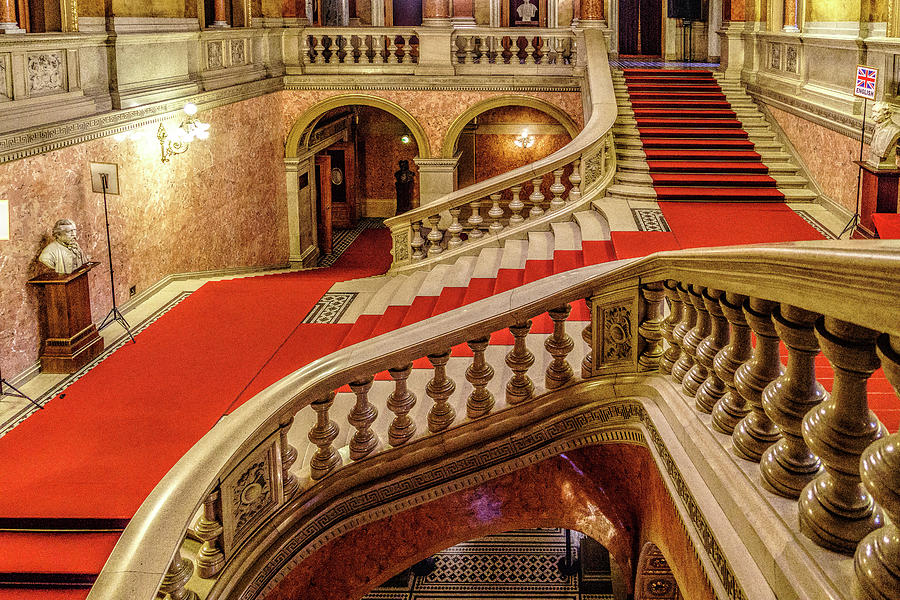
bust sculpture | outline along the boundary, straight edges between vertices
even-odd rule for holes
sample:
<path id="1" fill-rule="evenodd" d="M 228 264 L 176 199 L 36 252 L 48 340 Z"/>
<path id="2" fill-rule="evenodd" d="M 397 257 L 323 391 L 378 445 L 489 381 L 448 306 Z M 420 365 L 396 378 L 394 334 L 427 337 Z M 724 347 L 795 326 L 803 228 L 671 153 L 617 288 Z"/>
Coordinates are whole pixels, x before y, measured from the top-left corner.
<path id="1" fill-rule="evenodd" d="M 873 119 L 875 123 L 875 130 L 872 136 L 869 151 L 869 157 L 867 163 L 872 167 L 884 169 L 896 169 L 896 148 L 897 142 L 900 137 L 900 114 L 895 107 L 887 103 L 878 102 L 873 109 Z"/>
<path id="2" fill-rule="evenodd" d="M 83 252 L 77 242 L 77 228 L 74 222 L 68 219 L 60 219 L 55 224 L 53 230 L 54 240 L 43 249 L 38 258 L 41 263 L 60 274 L 70 274 L 85 263 Z"/>
<path id="3" fill-rule="evenodd" d="M 524 2 L 516 9 L 521 21 L 524 22 L 531 22 L 535 15 L 538 11 L 538 7 L 532 4 L 530 0 L 524 0 Z"/>

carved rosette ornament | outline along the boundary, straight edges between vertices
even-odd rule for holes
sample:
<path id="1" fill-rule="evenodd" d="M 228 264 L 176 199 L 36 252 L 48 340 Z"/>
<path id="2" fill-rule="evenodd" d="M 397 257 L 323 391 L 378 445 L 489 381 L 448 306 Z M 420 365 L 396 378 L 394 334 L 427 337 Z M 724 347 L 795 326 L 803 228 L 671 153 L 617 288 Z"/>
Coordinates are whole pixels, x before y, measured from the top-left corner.
<path id="1" fill-rule="evenodd" d="M 417 399 L 414 393 L 408 390 L 407 381 L 412 369 L 412 362 L 401 367 L 389 369 L 389 374 L 395 382 L 395 390 L 389 395 L 386 405 L 396 415 L 389 428 L 389 444 L 394 447 L 404 444 L 416 433 L 416 424 L 408 415 L 416 403 Z"/>
<path id="2" fill-rule="evenodd" d="M 677 290 L 677 283 L 673 280 L 667 280 L 664 285 L 666 299 L 669 305 L 670 313 L 663 323 L 662 328 L 662 334 L 668 345 L 668 347 L 660 359 L 659 366 L 660 373 L 668 374 L 672 374 L 672 369 L 680 354 L 680 347 L 674 336 L 674 331 L 682 317 L 682 302 Z"/>
<path id="3" fill-rule="evenodd" d="M 690 331 L 696 326 L 697 320 L 697 313 L 696 309 L 691 301 L 691 295 L 681 282 L 677 285 L 679 295 L 682 301 L 682 319 L 673 332 L 673 336 L 680 349 L 680 353 L 678 358 L 672 368 L 672 376 L 676 382 L 681 383 L 693 365 L 694 360 L 692 355 L 685 346 L 685 338 Z"/>
<path id="4" fill-rule="evenodd" d="M 485 351 L 489 344 L 490 337 L 486 336 L 466 343 L 473 353 L 473 361 L 466 371 L 466 378 L 473 386 L 473 390 L 467 399 L 467 416 L 471 419 L 476 419 L 485 416 L 491 412 L 495 403 L 494 395 L 486 387 L 495 375 L 493 367 L 485 361 Z"/>
<path id="5" fill-rule="evenodd" d="M 767 385 L 782 375 L 784 370 L 780 361 L 778 337 L 770 316 L 778 303 L 750 297 L 744 304 L 745 317 L 756 336 L 756 344 L 751 359 L 742 365 L 735 373 L 735 387 L 750 407 L 750 412 L 736 427 L 732 437 L 734 450 L 740 457 L 753 462 L 759 462 L 764 451 L 779 439 L 780 435 L 777 427 L 765 414 L 762 404 L 762 393 Z"/>
<path id="6" fill-rule="evenodd" d="M 435 433 L 445 430 L 452 424 L 455 418 L 455 411 L 448 401 L 456 389 L 455 382 L 446 375 L 446 365 L 450 357 L 451 351 L 448 347 L 446 351 L 440 353 L 428 355 L 428 359 L 434 368 L 434 376 L 426 385 L 425 391 L 428 396 L 433 399 L 434 403 L 429 412 L 428 417 L 429 432 Z"/>
<path id="7" fill-rule="evenodd" d="M 664 351 L 663 342 L 663 308 L 664 288 L 662 282 L 649 283 L 640 286 L 642 305 L 642 317 L 638 330 L 641 346 L 638 356 L 638 369 L 642 371 L 656 371 Z"/>
<path id="8" fill-rule="evenodd" d="M 825 470 L 802 490 L 799 504 L 800 530 L 817 544 L 833 551 L 852 554 L 865 536 L 883 524 L 882 513 L 861 483 L 859 458 L 870 444 L 885 435 L 886 430 L 867 406 L 867 380 L 880 364 L 874 348 L 877 332 L 847 322 L 828 317 L 819 317 L 814 328 L 822 350 L 834 368 L 834 381 L 831 397 L 806 414 L 802 427 L 803 437 L 811 451 L 821 459 Z"/>
<path id="9" fill-rule="evenodd" d="M 310 462 L 310 476 L 314 481 L 322 478 L 342 463 L 342 458 L 333 444 L 339 433 L 339 427 L 335 422 L 329 419 L 329 410 L 333 403 L 335 396 L 335 392 L 331 392 L 322 399 L 311 403 L 311 407 L 317 413 L 317 422 L 310 430 L 308 437 L 311 442 L 318 447 Z"/>
<path id="10" fill-rule="evenodd" d="M 545 379 L 545 385 L 548 390 L 556 389 L 566 384 L 574 376 L 573 369 L 565 358 L 574 348 L 574 340 L 565 331 L 565 323 L 571 312 L 571 305 L 563 305 L 548 312 L 554 324 L 553 334 L 546 340 L 544 346 L 548 353 L 552 355 L 553 359 L 548 367 Z"/>
<path id="11" fill-rule="evenodd" d="M 789 498 L 798 498 L 802 489 L 820 472 L 820 460 L 809 451 L 802 437 L 802 420 L 806 413 L 828 397 L 827 393 L 815 377 L 815 359 L 819 348 L 814 332 L 814 323 L 819 315 L 790 305 L 783 305 L 773 313 L 773 320 L 777 333 L 789 350 L 787 367 L 785 373 L 766 387 L 762 396 L 763 407 L 768 417 L 778 426 L 783 438 L 764 452 L 760 465 L 763 485 L 770 491 Z"/>
<path id="12" fill-rule="evenodd" d="M 686 334 L 682 347 L 693 359 L 693 364 L 681 383 L 683 393 L 689 397 L 694 397 L 702 383 L 706 380 L 708 373 L 706 366 L 699 360 L 697 351 L 699 346 L 712 332 L 712 324 L 709 312 L 704 304 L 703 295 L 707 288 L 690 285 L 689 290 L 689 298 L 697 313 L 697 324 Z"/>
<path id="13" fill-rule="evenodd" d="M 895 433 L 884 437 L 871 445 L 863 453 L 860 464 L 861 482 L 882 508 L 886 517 L 883 527 L 872 532 L 863 539 L 856 550 L 854 562 L 856 577 L 856 597 L 868 600 L 889 600 L 897 597 L 900 586 L 900 433 Z M 882 334 L 877 340 L 878 352 L 886 375 L 896 394 L 900 397 L 900 338 Z"/>
<path id="14" fill-rule="evenodd" d="M 221 537 L 224 531 L 222 523 L 220 497 L 220 490 L 214 490 L 204 501 L 203 513 L 194 528 L 195 535 L 203 541 L 198 553 L 197 567 L 198 575 L 203 578 L 213 578 L 225 564 L 225 558 L 221 546 Z"/>
<path id="15" fill-rule="evenodd" d="M 603 363 L 616 363 L 630 361 L 633 352 L 632 327 L 632 311 L 626 306 L 612 306 L 603 310 L 603 320 L 602 357 Z"/>
<path id="16" fill-rule="evenodd" d="M 188 559 L 183 558 L 179 550 L 177 550 L 160 587 L 160 592 L 167 595 L 172 600 L 198 600 L 198 595 L 185 587 L 193 575 L 194 567 L 193 563 Z"/>
<path id="17" fill-rule="evenodd" d="M 351 460 L 360 460 L 370 454 L 378 446 L 378 439 L 371 427 L 378 415 L 377 409 L 368 399 L 368 393 L 373 384 L 373 376 L 365 379 L 350 383 L 349 386 L 358 399 L 348 416 L 348 422 L 357 430 L 349 443 L 350 455 Z"/>
<path id="18" fill-rule="evenodd" d="M 720 300 L 720 306 L 731 327 L 731 339 L 729 344 L 716 355 L 714 362 L 715 373 L 725 385 L 726 392 L 712 410 L 712 421 L 714 428 L 723 433 L 731 435 L 737 425 L 749 412 L 749 406 L 735 387 L 734 376 L 738 368 L 752 357 L 751 332 L 744 315 L 742 306 L 748 297 L 731 293 L 726 293 Z"/>
<path id="19" fill-rule="evenodd" d="M 526 346 L 525 339 L 531 329 L 532 321 L 528 320 L 523 323 L 519 323 L 509 328 L 515 340 L 513 348 L 506 356 L 506 363 L 514 373 L 506 385 L 506 400 L 509 405 L 516 405 L 527 401 L 533 396 L 534 385 L 526 371 L 534 364 L 535 358 L 533 354 Z"/>

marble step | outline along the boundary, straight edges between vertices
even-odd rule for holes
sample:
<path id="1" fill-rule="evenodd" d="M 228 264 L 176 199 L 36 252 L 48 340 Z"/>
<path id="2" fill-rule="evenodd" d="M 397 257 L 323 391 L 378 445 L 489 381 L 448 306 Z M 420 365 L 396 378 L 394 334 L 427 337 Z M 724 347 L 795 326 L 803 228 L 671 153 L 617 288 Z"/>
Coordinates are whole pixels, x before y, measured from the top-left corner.
<path id="1" fill-rule="evenodd" d="M 775 179 L 776 183 L 779 188 L 805 188 L 808 186 L 808 182 L 806 178 L 802 176 L 794 174 L 770 173 L 768 174 Z"/>
<path id="2" fill-rule="evenodd" d="M 638 185 L 652 185 L 652 179 L 649 172 L 642 172 L 620 171 L 615 175 L 615 181 L 617 184 Z"/>
<path id="3" fill-rule="evenodd" d="M 649 168 L 647 165 L 645 160 L 619 160 L 617 165 L 620 172 L 628 171 L 649 172 Z"/>
<path id="4" fill-rule="evenodd" d="M 610 225 L 601 216 L 596 210 L 584 210 L 577 212 L 573 215 L 579 227 L 579 231 L 582 241 L 602 241 L 610 239 Z"/>
<path id="5" fill-rule="evenodd" d="M 630 199 L 640 199 L 655 200 L 657 196 L 655 190 L 650 186 L 645 186 L 629 184 L 614 184 L 609 186 L 607 193 Z"/>

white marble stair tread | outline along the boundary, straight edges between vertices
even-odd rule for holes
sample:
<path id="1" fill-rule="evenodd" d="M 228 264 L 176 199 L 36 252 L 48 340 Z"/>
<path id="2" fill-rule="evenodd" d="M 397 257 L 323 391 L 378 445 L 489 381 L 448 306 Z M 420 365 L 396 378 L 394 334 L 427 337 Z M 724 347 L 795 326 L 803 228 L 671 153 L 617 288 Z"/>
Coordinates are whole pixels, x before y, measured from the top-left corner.
<path id="1" fill-rule="evenodd" d="M 418 292 L 417 296 L 439 296 L 445 284 L 444 282 L 453 265 L 449 264 L 438 264 L 432 270 L 428 271 L 426 276 Z"/>
<path id="2" fill-rule="evenodd" d="M 410 277 L 402 274 L 391 278 L 373 295 L 361 313 L 363 315 L 382 315 L 387 307 L 389 306 L 394 295 L 399 288 Z"/>
<path id="3" fill-rule="evenodd" d="M 499 247 L 489 247 L 483 249 L 480 253 L 472 274 L 471 278 L 496 278 L 500 266 L 503 253 L 503 248 Z"/>
<path id="4" fill-rule="evenodd" d="M 639 231 L 627 200 L 608 197 L 604 197 L 593 201 L 593 205 L 599 210 L 606 219 L 609 224 L 610 231 Z"/>
<path id="5" fill-rule="evenodd" d="M 453 264 L 451 269 L 449 270 L 445 279 L 444 287 L 467 287 L 471 279 L 478 257 L 474 256 L 462 256 Z"/>
<path id="6" fill-rule="evenodd" d="M 382 275 L 377 276 L 372 276 L 337 282 L 332 285 L 328 292 L 356 292 L 360 293 L 364 292 L 373 293 L 377 292 L 393 276 Z"/>
<path id="7" fill-rule="evenodd" d="M 527 256 L 528 244 L 528 240 L 507 240 L 503 248 L 500 266 L 501 269 L 524 269 Z"/>
<path id="8" fill-rule="evenodd" d="M 549 231 L 528 232 L 528 237 L 527 260 L 553 260 L 554 238 L 553 233 Z"/>
<path id="9" fill-rule="evenodd" d="M 417 271 L 408 275 L 407 279 L 398 287 L 389 301 L 389 306 L 407 306 L 411 305 L 428 274 L 426 271 Z"/>
<path id="10" fill-rule="evenodd" d="M 609 224 L 606 220 L 599 212 L 593 210 L 577 211 L 573 214 L 580 229 L 580 234 L 582 241 L 605 241 L 610 239 L 610 228 Z"/>
<path id="11" fill-rule="evenodd" d="M 574 221 L 551 223 L 554 240 L 554 251 L 580 251 L 582 248 L 582 240 L 578 224 Z"/>

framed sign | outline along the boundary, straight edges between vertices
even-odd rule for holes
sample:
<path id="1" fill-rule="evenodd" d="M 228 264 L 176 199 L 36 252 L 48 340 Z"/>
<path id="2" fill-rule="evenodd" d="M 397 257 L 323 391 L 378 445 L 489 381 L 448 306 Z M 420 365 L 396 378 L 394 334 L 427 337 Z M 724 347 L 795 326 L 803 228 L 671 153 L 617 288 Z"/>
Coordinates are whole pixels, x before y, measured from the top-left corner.
<path id="1" fill-rule="evenodd" d="M 119 185 L 117 171 L 117 164 L 113 163 L 98 163 L 90 162 L 92 191 L 96 193 L 104 193 L 103 185 L 104 175 L 106 182 L 106 193 L 112 195 L 119 195 Z"/>
<path id="2" fill-rule="evenodd" d="M 877 69 L 865 66 L 857 66 L 857 71 L 854 95 L 858 97 L 862 97 L 870 100 L 874 100 L 876 91 L 878 71 Z"/>

